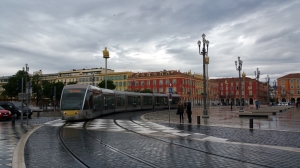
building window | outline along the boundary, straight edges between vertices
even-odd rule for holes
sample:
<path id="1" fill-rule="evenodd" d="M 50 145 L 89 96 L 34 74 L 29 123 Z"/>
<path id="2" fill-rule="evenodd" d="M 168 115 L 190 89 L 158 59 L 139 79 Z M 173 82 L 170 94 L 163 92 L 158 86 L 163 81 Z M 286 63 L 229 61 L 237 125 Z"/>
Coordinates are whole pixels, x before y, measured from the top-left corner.
<path id="1" fill-rule="evenodd" d="M 144 86 L 144 81 L 141 81 L 141 86 Z"/>
<path id="2" fill-rule="evenodd" d="M 284 84 L 284 80 L 281 80 L 281 83 Z"/>
<path id="3" fill-rule="evenodd" d="M 159 80 L 159 85 L 163 85 L 163 80 Z"/>
<path id="4" fill-rule="evenodd" d="M 177 80 L 176 79 L 172 79 L 172 84 L 176 84 L 177 82 Z"/>
<path id="5" fill-rule="evenodd" d="M 153 85 L 156 85 L 156 80 L 153 80 Z"/>
<path id="6" fill-rule="evenodd" d="M 169 79 L 166 79 L 166 84 L 169 84 L 170 83 Z"/>
<path id="7" fill-rule="evenodd" d="M 290 83 L 293 83 L 293 79 L 290 79 Z"/>

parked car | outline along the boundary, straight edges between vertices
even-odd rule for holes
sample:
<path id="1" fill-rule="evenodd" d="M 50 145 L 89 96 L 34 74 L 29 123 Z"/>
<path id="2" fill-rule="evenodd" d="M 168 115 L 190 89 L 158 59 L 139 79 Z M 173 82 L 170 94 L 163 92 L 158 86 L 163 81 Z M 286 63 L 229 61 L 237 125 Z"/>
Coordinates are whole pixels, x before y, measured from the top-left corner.
<path id="1" fill-rule="evenodd" d="M 32 114 L 32 110 L 24 103 L 23 104 L 23 116 L 27 117 L 27 112 L 28 114 L 28 118 L 31 118 Z M 19 111 L 22 111 L 22 102 L 11 102 L 13 103 L 15 107 L 17 107 Z"/>
<path id="2" fill-rule="evenodd" d="M 0 107 L 0 119 L 7 119 L 8 120 L 12 118 L 12 115 L 10 111 L 5 109 L 1 106 Z"/>
<path id="3" fill-rule="evenodd" d="M 16 115 L 16 118 L 20 118 L 22 110 L 22 102 L 2 102 L 4 101 L 0 102 L 0 106 L 1 106 L 5 109 L 10 111 L 12 115 Z M 27 105 L 23 103 L 23 116 L 27 117 L 27 111 L 28 113 L 28 118 L 31 118 L 32 112 L 32 110 L 26 106 Z"/>

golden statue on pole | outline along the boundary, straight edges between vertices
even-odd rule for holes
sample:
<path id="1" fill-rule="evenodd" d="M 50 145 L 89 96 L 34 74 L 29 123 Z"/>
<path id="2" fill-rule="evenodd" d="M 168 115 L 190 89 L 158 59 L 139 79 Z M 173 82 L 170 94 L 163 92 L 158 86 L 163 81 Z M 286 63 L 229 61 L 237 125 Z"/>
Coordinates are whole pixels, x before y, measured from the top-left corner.
<path id="1" fill-rule="evenodd" d="M 107 47 L 104 47 L 106 48 L 102 51 L 103 53 L 103 58 L 109 58 L 109 50 L 108 52 Z"/>

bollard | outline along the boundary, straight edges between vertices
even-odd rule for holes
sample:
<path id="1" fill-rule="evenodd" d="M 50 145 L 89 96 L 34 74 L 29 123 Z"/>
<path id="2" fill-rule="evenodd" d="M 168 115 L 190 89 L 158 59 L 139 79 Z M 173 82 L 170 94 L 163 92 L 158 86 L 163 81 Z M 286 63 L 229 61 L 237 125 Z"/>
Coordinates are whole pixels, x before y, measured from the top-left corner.
<path id="1" fill-rule="evenodd" d="M 200 124 L 200 116 L 197 116 L 197 124 Z"/>
<path id="2" fill-rule="evenodd" d="M 40 117 L 40 111 L 37 112 L 37 117 Z"/>
<path id="3" fill-rule="evenodd" d="M 253 126 L 253 119 L 249 119 L 249 126 L 252 130 Z"/>
<path id="4" fill-rule="evenodd" d="M 12 115 L 12 125 L 15 125 L 15 115 Z"/>

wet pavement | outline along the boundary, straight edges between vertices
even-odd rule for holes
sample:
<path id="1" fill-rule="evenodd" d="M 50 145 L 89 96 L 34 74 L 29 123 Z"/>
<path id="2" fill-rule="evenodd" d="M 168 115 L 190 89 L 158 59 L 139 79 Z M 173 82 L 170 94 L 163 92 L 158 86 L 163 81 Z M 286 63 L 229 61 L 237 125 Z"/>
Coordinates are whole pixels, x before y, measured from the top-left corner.
<path id="1" fill-rule="evenodd" d="M 249 129 L 249 117 L 238 117 L 237 108 L 232 111 L 226 107 L 210 107 L 209 112 L 209 119 L 200 118 L 201 125 L 197 125 L 197 115 L 202 116 L 203 109 L 199 107 L 193 107 L 193 118 L 192 123 L 188 123 L 185 115 L 185 123 L 180 124 L 179 119 L 174 110 L 136 112 L 112 115 L 89 121 L 83 130 L 84 122 L 68 123 L 64 128 L 60 127 L 66 122 L 61 120 L 57 113 L 40 113 L 39 119 L 36 115 L 27 123 L 25 118 L 22 127 L 18 119 L 14 127 L 9 121 L 0 121 L 0 143 L 1 149 L 0 154 L 0 167 L 12 167 L 13 154 L 15 147 L 22 137 L 31 130 L 35 130 L 29 136 L 24 147 L 25 167 L 84 167 L 81 163 L 77 162 L 61 144 L 57 135 L 62 134 L 62 140 L 70 150 L 76 154 L 79 159 L 87 163 L 88 167 L 300 167 L 300 109 L 293 108 L 273 115 L 267 118 L 254 118 L 254 129 Z"/>

